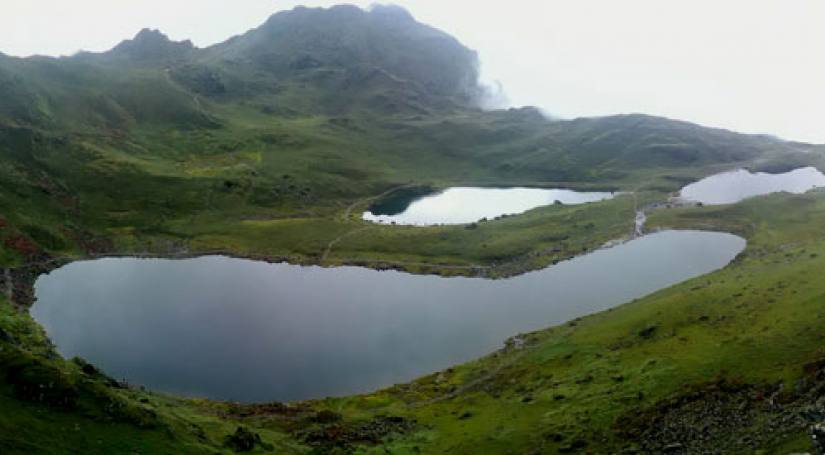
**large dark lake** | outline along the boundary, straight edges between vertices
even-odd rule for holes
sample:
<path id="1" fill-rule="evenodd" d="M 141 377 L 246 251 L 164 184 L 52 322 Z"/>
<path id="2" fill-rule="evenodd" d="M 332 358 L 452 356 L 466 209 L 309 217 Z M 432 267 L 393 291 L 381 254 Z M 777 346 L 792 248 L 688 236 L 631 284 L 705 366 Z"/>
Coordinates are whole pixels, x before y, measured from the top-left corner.
<path id="1" fill-rule="evenodd" d="M 500 347 L 505 339 L 516 334 L 545 327 L 608 308 L 725 266 L 745 247 L 745 240 L 730 234 L 689 231 L 664 231 L 566 261 L 549 268 L 509 279 L 445 278 L 351 267 L 327 268 L 267 263 L 213 256 L 182 260 L 112 258 L 72 263 L 39 278 L 36 284 L 37 301 L 30 313 L 42 324 L 62 355 L 83 357 L 103 368 L 109 375 L 164 392 L 245 401 L 289 400 L 364 392 L 403 381 L 481 356 Z"/>

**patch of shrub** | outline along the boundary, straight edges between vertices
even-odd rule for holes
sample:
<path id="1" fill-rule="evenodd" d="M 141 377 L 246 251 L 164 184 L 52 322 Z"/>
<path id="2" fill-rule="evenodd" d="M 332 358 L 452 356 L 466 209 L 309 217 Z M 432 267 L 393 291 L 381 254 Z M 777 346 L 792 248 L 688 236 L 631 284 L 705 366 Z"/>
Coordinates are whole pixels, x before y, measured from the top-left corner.
<path id="1" fill-rule="evenodd" d="M 46 229 L 38 226 L 28 225 L 22 229 L 31 239 L 41 247 L 48 250 L 64 250 L 67 246 L 65 240 Z"/>
<path id="2" fill-rule="evenodd" d="M 266 450 L 273 450 L 272 446 L 263 442 L 259 434 L 252 432 L 244 427 L 238 426 L 234 434 L 228 435 L 225 439 L 225 446 L 236 452 L 249 452 L 255 449 L 256 446 L 259 446 Z"/>
<path id="3" fill-rule="evenodd" d="M 325 424 L 329 423 L 333 423 L 341 420 L 342 418 L 341 414 L 330 410 L 321 410 L 309 419 L 313 422 Z"/>
<path id="4" fill-rule="evenodd" d="M 647 339 L 652 337 L 656 332 L 658 328 L 658 326 L 654 324 L 655 325 L 650 325 L 646 327 L 638 332 L 639 337 Z"/>
<path id="5" fill-rule="evenodd" d="M 79 393 L 75 385 L 68 376 L 57 368 L 46 363 L 42 360 L 18 351 L 9 353 L 0 360 L 0 368 L 4 373 L 5 379 L 12 387 L 16 397 L 23 400 L 41 403 L 51 407 L 69 410 L 74 409 L 77 405 Z"/>

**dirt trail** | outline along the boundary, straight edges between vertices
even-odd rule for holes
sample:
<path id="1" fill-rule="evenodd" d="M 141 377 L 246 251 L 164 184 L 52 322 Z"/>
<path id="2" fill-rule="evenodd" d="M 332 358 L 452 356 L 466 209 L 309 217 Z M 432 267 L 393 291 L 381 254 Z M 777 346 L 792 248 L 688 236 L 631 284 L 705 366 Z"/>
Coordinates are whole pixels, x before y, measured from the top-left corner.
<path id="1" fill-rule="evenodd" d="M 350 236 L 367 229 L 367 226 L 366 226 L 350 231 L 338 236 L 329 243 L 326 248 L 321 258 L 322 263 L 326 261 L 333 247 L 340 241 L 346 237 Z"/>
<path id="2" fill-rule="evenodd" d="M 351 220 L 351 211 L 358 206 L 368 202 L 385 196 L 400 189 L 411 186 L 413 184 L 405 184 L 394 187 L 377 195 L 364 198 L 358 200 L 349 205 L 345 210 L 343 216 L 343 221 L 348 224 Z M 367 225 L 358 229 L 352 230 L 340 235 L 329 242 L 322 255 L 321 262 L 326 261 L 333 247 L 339 242 L 346 237 L 357 233 L 366 229 Z"/>
<path id="3" fill-rule="evenodd" d="M 414 184 L 404 184 L 391 188 L 384 192 L 377 195 L 364 198 L 358 200 L 349 205 L 345 210 L 344 215 L 344 221 L 349 223 L 352 210 L 359 205 L 363 204 L 372 200 L 378 199 L 398 190 L 409 187 L 414 186 Z"/>

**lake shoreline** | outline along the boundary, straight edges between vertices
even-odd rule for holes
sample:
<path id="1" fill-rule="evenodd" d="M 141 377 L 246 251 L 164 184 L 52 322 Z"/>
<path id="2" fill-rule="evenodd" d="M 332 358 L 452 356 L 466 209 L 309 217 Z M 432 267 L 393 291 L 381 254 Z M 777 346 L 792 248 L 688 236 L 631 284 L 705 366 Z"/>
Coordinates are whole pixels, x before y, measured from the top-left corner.
<path id="1" fill-rule="evenodd" d="M 370 392 L 485 356 L 513 334 L 531 332 L 605 310 L 726 266 L 746 247 L 746 240 L 734 235 L 683 230 L 659 232 L 507 280 L 476 278 L 445 279 L 404 273 L 385 273 L 359 267 L 324 268 L 276 264 L 212 255 L 186 261 L 128 257 L 75 262 L 36 280 L 37 303 L 31 307 L 31 316 L 42 325 L 64 357 L 82 356 L 116 377 L 169 393 L 253 402 L 274 399 L 290 401 Z M 188 369 L 191 364 L 207 366 L 209 373 Z M 234 330 L 245 326 L 242 337 Z M 92 319 L 107 322 L 88 325 Z M 341 369 L 341 364 L 360 366 Z M 421 330 L 429 335 L 421 340 Z"/>

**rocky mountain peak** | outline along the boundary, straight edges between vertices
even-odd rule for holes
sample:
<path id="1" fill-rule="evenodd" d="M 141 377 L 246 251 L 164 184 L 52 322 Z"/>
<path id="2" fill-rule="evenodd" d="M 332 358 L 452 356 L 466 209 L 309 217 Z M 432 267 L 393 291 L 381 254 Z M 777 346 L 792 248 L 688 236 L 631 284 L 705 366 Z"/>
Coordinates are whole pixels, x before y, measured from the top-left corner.
<path id="1" fill-rule="evenodd" d="M 189 40 L 177 42 L 170 40 L 168 36 L 156 29 L 143 28 L 133 39 L 124 41 L 109 52 L 112 54 L 125 56 L 136 61 L 162 61 L 181 58 L 185 56 L 196 48 Z"/>

